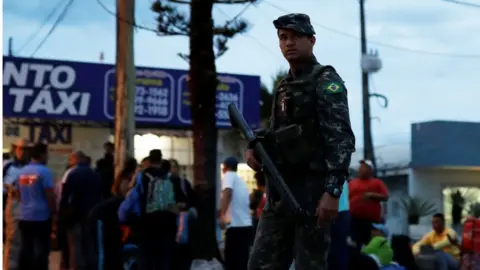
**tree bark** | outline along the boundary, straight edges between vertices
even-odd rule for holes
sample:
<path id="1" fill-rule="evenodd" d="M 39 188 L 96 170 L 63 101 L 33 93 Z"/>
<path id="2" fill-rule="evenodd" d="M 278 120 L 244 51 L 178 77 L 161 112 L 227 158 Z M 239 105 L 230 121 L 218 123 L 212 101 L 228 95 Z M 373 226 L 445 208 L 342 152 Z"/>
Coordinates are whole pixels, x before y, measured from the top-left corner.
<path id="1" fill-rule="evenodd" d="M 115 146 L 114 161 L 115 179 L 112 188 L 114 194 L 118 193 L 119 184 L 121 180 L 120 175 L 124 168 L 126 159 L 128 155 L 133 156 L 133 135 L 135 127 L 135 116 L 133 112 L 133 108 L 135 100 L 135 71 L 133 55 L 133 26 L 130 22 L 134 22 L 134 0 L 117 0 L 117 14 L 116 67 L 115 111 L 114 126 L 114 142 Z"/>
<path id="2" fill-rule="evenodd" d="M 194 183 L 199 194 L 200 198 L 197 208 L 199 215 L 197 225 L 192 236 L 192 240 L 194 247 L 194 258 L 210 260 L 216 256 L 217 249 L 216 238 L 216 224 L 215 217 L 216 207 L 215 190 L 217 175 L 217 164 L 216 160 L 217 152 L 216 105 L 216 90 L 217 82 L 213 44 L 213 25 L 212 12 L 214 0 L 192 0 L 190 10 L 191 27 L 190 32 L 190 65 L 188 86 L 190 94 L 193 136 L 194 160 Z"/>

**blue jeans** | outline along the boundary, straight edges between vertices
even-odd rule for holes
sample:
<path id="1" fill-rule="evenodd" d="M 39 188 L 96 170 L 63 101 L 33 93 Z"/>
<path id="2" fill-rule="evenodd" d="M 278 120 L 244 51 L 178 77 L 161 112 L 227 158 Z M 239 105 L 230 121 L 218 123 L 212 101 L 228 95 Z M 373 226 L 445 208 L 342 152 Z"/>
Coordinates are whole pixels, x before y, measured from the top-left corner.
<path id="1" fill-rule="evenodd" d="M 349 211 L 341 211 L 338 216 L 331 228 L 331 241 L 329 254 L 328 259 L 328 269 L 333 270 L 348 270 L 348 252 L 349 248 L 348 246 L 347 239 L 349 235 L 350 229 L 350 215 Z"/>
<path id="2" fill-rule="evenodd" d="M 21 245 L 19 253 L 18 270 L 28 270 L 33 269 L 44 270 L 48 270 L 49 266 L 49 257 L 50 251 L 52 222 L 51 220 L 43 221 L 28 221 L 20 220 L 18 224 L 21 238 Z"/>
<path id="3" fill-rule="evenodd" d="M 438 251 L 436 252 L 437 262 L 437 270 L 455 270 L 459 269 L 460 264 L 458 260 L 457 260 L 451 255 L 442 251 Z"/>

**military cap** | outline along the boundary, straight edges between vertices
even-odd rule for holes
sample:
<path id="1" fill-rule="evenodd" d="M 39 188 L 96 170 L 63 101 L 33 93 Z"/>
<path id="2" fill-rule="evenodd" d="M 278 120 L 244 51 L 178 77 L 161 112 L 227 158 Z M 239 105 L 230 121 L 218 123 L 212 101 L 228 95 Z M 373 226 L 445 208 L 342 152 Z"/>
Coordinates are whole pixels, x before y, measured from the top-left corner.
<path id="1" fill-rule="evenodd" d="M 274 26 L 278 29 L 290 29 L 295 31 L 301 34 L 310 35 L 316 35 L 313 27 L 311 24 L 309 16 L 305 14 L 297 13 L 292 13 L 285 15 L 279 17 L 273 21 Z"/>

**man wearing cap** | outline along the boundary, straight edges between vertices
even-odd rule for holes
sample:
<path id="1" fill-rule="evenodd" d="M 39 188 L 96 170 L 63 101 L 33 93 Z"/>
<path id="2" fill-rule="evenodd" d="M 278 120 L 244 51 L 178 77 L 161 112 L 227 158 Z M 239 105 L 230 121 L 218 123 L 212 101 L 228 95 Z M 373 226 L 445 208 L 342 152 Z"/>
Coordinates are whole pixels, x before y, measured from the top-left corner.
<path id="1" fill-rule="evenodd" d="M 16 144 L 12 145 L 14 154 L 13 158 L 4 164 L 3 169 L 4 202 L 5 212 L 5 248 L 3 264 L 5 269 L 9 269 L 16 268 L 20 246 L 20 234 L 18 228 L 19 203 L 16 190 L 13 186 L 14 181 L 18 177 L 21 170 L 28 162 L 28 156 L 25 151 L 28 147 L 26 140 L 19 139 Z"/>
<path id="2" fill-rule="evenodd" d="M 358 177 L 349 182 L 350 212 L 352 216 L 351 225 L 351 235 L 353 240 L 360 249 L 362 244 L 363 245 L 367 244 L 370 238 L 370 232 L 372 223 L 377 223 L 381 221 L 381 202 L 384 202 L 388 200 L 388 190 L 383 181 L 373 177 L 372 172 L 374 170 L 372 161 L 368 160 L 361 160 L 358 173 Z"/>
<path id="3" fill-rule="evenodd" d="M 279 198 L 279 194 L 267 184 L 268 199 L 258 226 L 256 237 L 248 269 L 287 269 L 294 257 L 296 270 L 311 269 L 326 269 L 326 258 L 330 243 L 330 224 L 338 214 L 339 201 L 344 183 L 348 177 L 351 153 L 355 151 L 355 138 L 350 125 L 347 92 L 343 81 L 333 67 L 319 64 L 313 53 L 313 47 L 316 41 L 314 30 L 307 15 L 303 14 L 289 14 L 280 17 L 273 22 L 276 29 L 281 51 L 290 66 L 289 74 L 282 79 L 275 91 L 271 117 L 265 143 L 270 156 L 274 161 L 292 192 L 304 210 L 308 211 L 310 215 L 305 224 L 291 214 L 286 203 Z M 252 148 L 246 151 L 246 162 L 255 170 L 259 170 L 260 166 Z"/>
<path id="4" fill-rule="evenodd" d="M 219 224 L 223 230 L 226 226 L 224 255 L 225 261 L 225 266 L 226 270 L 243 270 L 247 268 L 250 247 L 253 234 L 252 221 L 250 214 L 250 203 L 248 187 L 245 181 L 237 174 L 238 160 L 234 157 L 228 157 L 223 163 L 223 170 L 224 176 L 222 182 L 222 191 L 220 205 L 220 211 Z"/>

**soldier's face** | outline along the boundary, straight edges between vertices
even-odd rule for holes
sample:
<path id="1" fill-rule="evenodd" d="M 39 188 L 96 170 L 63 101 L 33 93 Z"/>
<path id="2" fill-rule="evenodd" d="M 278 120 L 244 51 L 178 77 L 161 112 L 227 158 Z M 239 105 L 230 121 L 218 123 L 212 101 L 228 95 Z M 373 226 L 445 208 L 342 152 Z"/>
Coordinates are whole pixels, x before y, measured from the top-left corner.
<path id="1" fill-rule="evenodd" d="M 287 61 L 293 61 L 308 58 L 312 55 L 313 47 L 315 43 L 315 37 L 302 35 L 292 30 L 288 29 L 279 29 L 278 31 L 279 43 L 281 51 Z"/>

